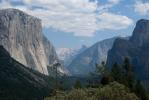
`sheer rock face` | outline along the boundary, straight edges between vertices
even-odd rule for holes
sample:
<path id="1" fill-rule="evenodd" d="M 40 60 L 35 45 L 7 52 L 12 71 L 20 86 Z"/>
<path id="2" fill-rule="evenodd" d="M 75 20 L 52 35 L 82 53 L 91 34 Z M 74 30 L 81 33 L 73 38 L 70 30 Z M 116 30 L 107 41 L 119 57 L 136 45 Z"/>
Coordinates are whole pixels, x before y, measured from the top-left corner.
<path id="1" fill-rule="evenodd" d="M 149 44 L 149 20 L 146 20 L 142 19 L 138 21 L 134 30 L 133 33 L 132 38 L 131 36 L 130 40 L 135 46 L 139 46 L 142 47 L 140 46 L 145 45 Z"/>
<path id="2" fill-rule="evenodd" d="M 42 33 L 42 29 L 41 20 L 26 14 L 16 9 L 6 9 L 4 10 L 0 10 L 0 45 L 3 45 L 6 50 L 10 53 L 11 57 L 12 57 L 18 61 L 26 66 L 27 66 L 40 72 L 46 74 L 48 74 L 47 65 L 51 64 L 54 60 L 57 60 L 57 56 L 54 48 L 48 40 L 44 37 Z"/>
<path id="3" fill-rule="evenodd" d="M 115 62 L 122 64 L 123 61 L 125 57 L 128 57 L 131 61 L 132 64 L 135 69 L 135 72 L 140 79 L 149 79 L 149 47 L 149 20 L 146 20 L 142 19 L 138 21 L 132 35 L 129 40 L 117 39 L 114 43 L 113 47 L 112 48 L 108 53 L 107 66 L 111 67 Z"/>

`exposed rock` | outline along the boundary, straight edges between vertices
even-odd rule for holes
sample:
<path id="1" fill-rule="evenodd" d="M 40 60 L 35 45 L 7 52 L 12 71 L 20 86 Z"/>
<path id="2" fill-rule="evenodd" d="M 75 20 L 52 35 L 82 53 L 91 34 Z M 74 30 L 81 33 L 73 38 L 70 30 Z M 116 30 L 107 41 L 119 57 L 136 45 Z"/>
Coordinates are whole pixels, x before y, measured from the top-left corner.
<path id="1" fill-rule="evenodd" d="M 142 47 L 140 46 L 149 44 L 149 20 L 142 19 L 138 21 L 134 30 L 133 33 L 132 38 L 131 36 L 130 41 L 134 44 L 132 45 L 138 46 Z"/>
<path id="2" fill-rule="evenodd" d="M 74 59 L 76 59 L 74 58 L 88 48 L 86 47 L 88 46 L 83 45 L 82 47 L 78 49 L 66 48 L 59 48 L 57 51 L 58 57 L 63 65 L 67 68 L 69 65 L 73 60 Z"/>
<path id="3" fill-rule="evenodd" d="M 54 62 L 52 61 L 58 60 L 55 50 L 51 43 L 44 37 L 42 33 L 42 29 L 41 20 L 32 16 L 28 15 L 25 13 L 19 10 L 15 9 L 3 9 L 5 10 L 0 10 L 0 45 L 3 45 L 6 50 L 10 53 L 11 57 L 12 57 L 24 65 L 32 69 L 34 69 L 42 73 L 47 74 L 48 74 L 47 65 L 51 64 Z"/>
<path id="4" fill-rule="evenodd" d="M 76 57 L 68 67 L 69 70 L 71 74 L 75 76 L 81 75 L 83 76 L 88 75 L 91 73 L 89 72 L 94 72 L 95 70 L 95 64 L 98 64 L 96 63 L 100 64 L 102 61 L 106 61 L 107 57 L 108 50 L 112 48 L 113 43 L 115 39 L 116 38 L 110 38 L 112 39 L 107 39 L 102 41 L 95 44 L 89 48 L 87 49 L 83 52 L 76 56 Z"/>
<path id="5" fill-rule="evenodd" d="M 116 62 L 121 65 L 125 57 L 128 57 L 131 61 L 132 64 L 135 69 L 135 72 L 137 76 L 141 79 L 149 79 L 149 47 L 149 20 L 142 19 L 138 21 L 134 30 L 133 33 L 132 38 L 131 36 L 129 40 L 119 39 L 117 39 L 114 43 L 113 47 L 112 48 L 109 52 L 108 54 L 107 65 L 108 66 L 110 67 Z"/>

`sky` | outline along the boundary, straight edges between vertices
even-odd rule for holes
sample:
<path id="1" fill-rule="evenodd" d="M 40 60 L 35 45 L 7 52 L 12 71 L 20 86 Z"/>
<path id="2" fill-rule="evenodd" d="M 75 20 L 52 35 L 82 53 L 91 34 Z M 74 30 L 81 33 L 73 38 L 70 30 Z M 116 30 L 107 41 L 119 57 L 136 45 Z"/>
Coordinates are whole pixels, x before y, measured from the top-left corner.
<path id="1" fill-rule="evenodd" d="M 0 9 L 10 8 L 14 8 L 19 9 L 31 15 L 41 19 L 42 20 L 43 32 L 46 36 L 52 43 L 55 47 L 56 49 L 61 48 L 79 48 L 83 45 L 85 45 L 89 46 L 99 41 L 117 36 L 121 36 L 123 37 L 132 35 L 133 30 L 138 19 L 149 19 L 149 0 L 0 0 Z"/>

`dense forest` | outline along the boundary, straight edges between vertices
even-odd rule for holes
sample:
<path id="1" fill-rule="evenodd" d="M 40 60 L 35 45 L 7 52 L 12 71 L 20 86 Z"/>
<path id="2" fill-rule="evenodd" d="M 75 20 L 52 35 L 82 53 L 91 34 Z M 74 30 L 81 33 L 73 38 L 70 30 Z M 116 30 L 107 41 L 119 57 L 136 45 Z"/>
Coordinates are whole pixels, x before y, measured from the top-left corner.
<path id="1" fill-rule="evenodd" d="M 129 59 L 130 58 L 125 58 L 125 59 L 121 65 L 120 65 L 116 63 L 111 66 L 111 68 L 108 68 L 105 63 L 105 62 L 100 63 L 102 64 L 96 64 L 96 74 L 91 73 L 87 78 L 83 79 L 78 79 L 76 78 L 75 82 L 72 86 L 68 88 L 68 87 L 71 83 L 72 79 L 68 80 L 70 81 L 66 80 L 69 78 L 64 78 L 65 76 L 59 81 L 56 79 L 55 80 L 55 85 L 52 92 L 50 94 L 49 92 L 49 97 L 45 98 L 45 100 L 149 100 L 149 97 L 147 89 L 145 89 L 141 82 L 136 76 L 134 73 L 134 68 Z M 57 78 L 59 77 L 54 77 Z M 66 84 L 67 82 L 67 86 Z"/>

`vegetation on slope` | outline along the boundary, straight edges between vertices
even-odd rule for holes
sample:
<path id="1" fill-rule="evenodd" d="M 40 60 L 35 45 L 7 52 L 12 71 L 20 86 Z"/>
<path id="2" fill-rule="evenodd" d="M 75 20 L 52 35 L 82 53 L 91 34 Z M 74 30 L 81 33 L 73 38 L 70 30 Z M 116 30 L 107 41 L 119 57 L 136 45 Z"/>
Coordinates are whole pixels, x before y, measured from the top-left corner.
<path id="1" fill-rule="evenodd" d="M 133 68 L 128 58 L 126 58 L 121 66 L 116 63 L 110 68 L 112 69 L 107 68 L 104 62 L 103 61 L 101 65 L 96 64 L 97 70 L 96 72 L 100 74 L 102 77 L 103 78 L 99 78 L 100 82 L 100 83 L 95 84 L 94 82 L 89 82 L 88 85 L 84 86 L 83 85 L 85 84 L 81 84 L 81 83 L 78 79 L 74 85 L 74 88 L 70 90 L 56 90 L 54 95 L 53 95 L 49 97 L 45 98 L 45 100 L 148 100 L 147 93 L 146 91 L 139 80 L 135 77 L 133 70 Z M 93 80 L 90 81 L 94 81 L 94 78 Z"/>
<path id="2" fill-rule="evenodd" d="M 109 84 L 98 88 L 94 88 L 74 89 L 68 92 L 58 92 L 56 96 L 46 98 L 45 100 L 141 100 L 133 93 L 131 93 L 129 89 L 125 86 L 116 82 L 113 82 Z"/>

